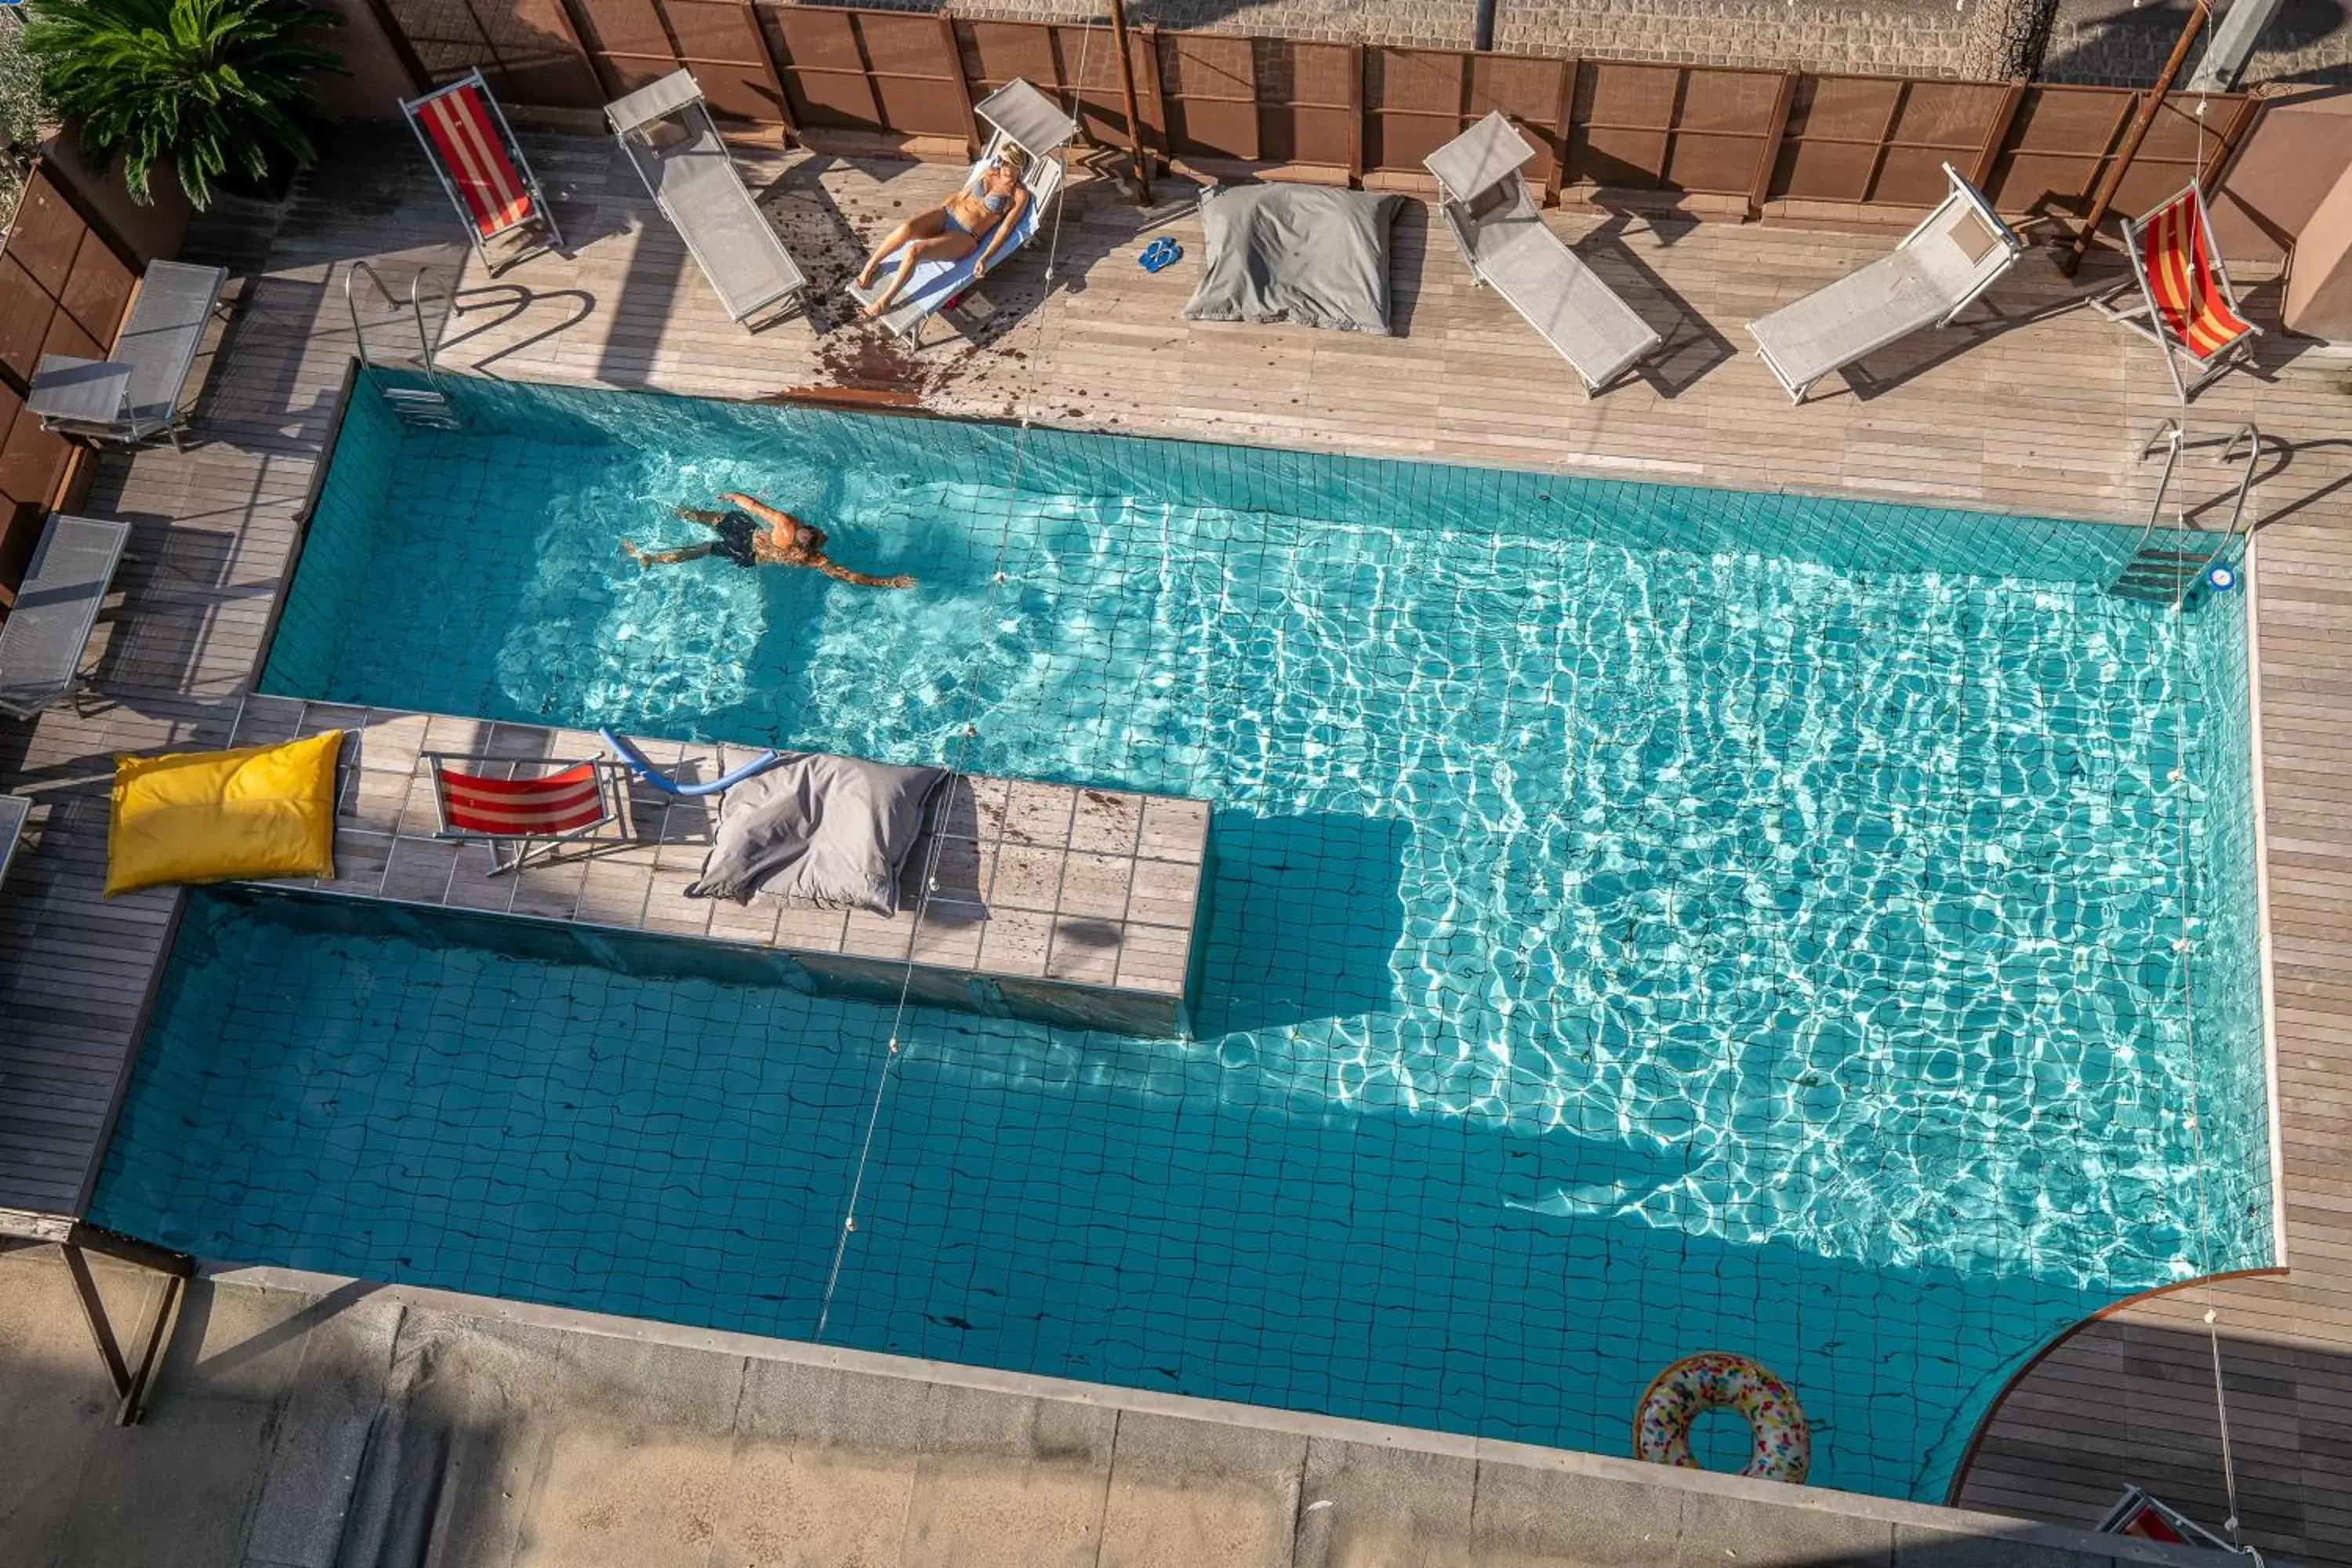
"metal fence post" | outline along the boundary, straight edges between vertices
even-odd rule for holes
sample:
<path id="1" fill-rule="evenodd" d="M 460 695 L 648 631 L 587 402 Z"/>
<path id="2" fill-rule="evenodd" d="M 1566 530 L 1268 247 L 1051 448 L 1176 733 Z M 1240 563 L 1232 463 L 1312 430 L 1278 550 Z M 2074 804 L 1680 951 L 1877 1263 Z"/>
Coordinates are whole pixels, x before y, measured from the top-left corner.
<path id="1" fill-rule="evenodd" d="M 937 16 L 942 42 L 954 83 L 960 110 L 966 130 L 965 158 L 976 156 L 982 145 L 975 111 L 972 86 L 966 73 L 961 46 L 954 19 L 943 11 Z"/>
<path id="2" fill-rule="evenodd" d="M 1365 169 L 1366 125 L 1368 97 L 1366 79 L 1367 52 L 1361 40 L 1349 43 L 1349 106 L 1350 110 L 1349 184 L 1351 189 L 1362 189 Z"/>
<path id="3" fill-rule="evenodd" d="M 1791 69 L 1783 71 L 1764 133 L 1747 202 L 1746 217 L 1748 221 L 1759 220 L 1777 168 L 1794 98 L 1801 77 L 1798 71 Z"/>
<path id="4" fill-rule="evenodd" d="M 1572 126 L 1580 58 L 1572 54 L 1561 60 L 1557 91 L 1552 167 L 1544 190 L 1544 204 L 1557 207 L 1567 178 L 1566 172 L 1573 142 Z"/>

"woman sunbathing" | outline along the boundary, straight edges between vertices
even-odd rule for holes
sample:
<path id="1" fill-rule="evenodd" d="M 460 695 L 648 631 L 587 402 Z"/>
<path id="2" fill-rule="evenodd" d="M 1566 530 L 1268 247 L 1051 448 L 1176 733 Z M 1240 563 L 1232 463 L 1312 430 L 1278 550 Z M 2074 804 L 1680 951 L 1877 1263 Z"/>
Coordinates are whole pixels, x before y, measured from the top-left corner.
<path id="1" fill-rule="evenodd" d="M 719 499 L 742 510 L 721 512 L 677 506 L 677 516 L 713 530 L 719 536 L 713 542 L 653 552 L 625 538 L 622 550 L 642 567 L 677 563 L 719 555 L 742 567 L 778 564 L 811 567 L 836 580 L 856 586 L 899 589 L 916 586 L 913 576 L 877 577 L 844 567 L 823 553 L 827 534 L 787 513 L 739 492 L 729 492 Z"/>
<path id="2" fill-rule="evenodd" d="M 943 205 L 917 214 L 891 230 L 870 255 L 856 279 L 858 288 L 869 287 L 885 258 L 896 250 L 901 254 L 887 287 L 862 312 L 867 320 L 877 318 L 891 305 L 921 259 L 952 261 L 980 250 L 972 275 L 976 279 L 984 274 L 1001 247 L 1018 227 L 1032 197 L 1023 180 L 1031 158 L 1022 147 L 1008 143 Z"/>

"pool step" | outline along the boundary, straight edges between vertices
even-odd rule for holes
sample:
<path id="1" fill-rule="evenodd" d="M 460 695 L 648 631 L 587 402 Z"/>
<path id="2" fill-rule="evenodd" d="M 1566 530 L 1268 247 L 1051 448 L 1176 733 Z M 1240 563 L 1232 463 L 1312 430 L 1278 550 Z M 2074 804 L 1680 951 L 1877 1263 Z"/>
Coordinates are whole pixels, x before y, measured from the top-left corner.
<path id="1" fill-rule="evenodd" d="M 2208 585 L 2208 573 L 2218 566 L 2236 566 L 2229 558 L 2232 546 L 2251 537 L 2256 520 L 2248 513 L 2249 494 L 2263 449 L 2259 429 L 2251 423 L 2242 426 L 2223 443 L 2218 461 L 2223 466 L 2242 459 L 2227 526 L 2211 538 L 2210 547 L 2185 551 L 2154 543 L 2186 439 L 2180 420 L 2168 417 L 2141 449 L 2141 461 L 2161 454 L 2163 464 L 2136 552 L 2107 585 L 2111 595 L 2175 606 L 2185 605 Z M 2175 538 L 2181 532 L 2204 533 L 2181 512 L 2168 527 Z M 2230 578 L 2217 574 L 2211 585 L 2220 590 L 2231 586 Z"/>
<path id="2" fill-rule="evenodd" d="M 2117 596 L 2168 605 L 2178 603 L 2198 589 L 2208 568 L 2221 556 L 2231 540 L 2225 535 L 2209 551 L 2182 551 L 2154 546 L 2143 547 L 2109 584 L 2108 592 Z"/>
<path id="3" fill-rule="evenodd" d="M 387 385 L 382 389 L 383 398 L 404 425 L 420 428 L 456 429 L 461 427 L 461 421 L 446 396 L 437 390 Z"/>

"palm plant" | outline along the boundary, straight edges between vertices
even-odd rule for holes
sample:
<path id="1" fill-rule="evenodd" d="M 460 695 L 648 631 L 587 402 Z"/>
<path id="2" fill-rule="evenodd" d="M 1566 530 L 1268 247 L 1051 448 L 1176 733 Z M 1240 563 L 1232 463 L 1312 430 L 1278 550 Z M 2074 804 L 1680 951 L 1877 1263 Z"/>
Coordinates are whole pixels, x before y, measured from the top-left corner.
<path id="1" fill-rule="evenodd" d="M 307 128 L 317 111 L 310 78 L 320 70 L 344 70 L 338 58 L 307 39 L 311 27 L 340 24 L 332 14 L 293 0 L 37 0 L 24 41 L 39 65 L 47 98 L 61 117 L 80 121 L 85 150 L 102 165 L 121 154 L 126 184 L 135 201 L 150 203 L 152 171 L 168 162 L 194 205 L 209 206 L 216 181 L 232 172 L 256 183 L 267 182 L 274 168 L 308 166 L 316 153 Z"/>
<path id="2" fill-rule="evenodd" d="M 49 116 L 41 98 L 38 69 L 22 47 L 24 26 L 14 7 L 0 9 L 0 225 L 5 225 L 13 211 L 25 167 Z"/>

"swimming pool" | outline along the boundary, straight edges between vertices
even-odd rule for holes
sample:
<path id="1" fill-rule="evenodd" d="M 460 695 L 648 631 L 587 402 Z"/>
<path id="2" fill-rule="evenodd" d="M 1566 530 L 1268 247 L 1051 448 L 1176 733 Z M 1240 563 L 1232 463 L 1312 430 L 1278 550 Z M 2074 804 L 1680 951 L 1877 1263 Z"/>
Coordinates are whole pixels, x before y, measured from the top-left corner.
<path id="1" fill-rule="evenodd" d="M 1937 1500 L 2000 1381 L 2052 1333 L 2126 1292 L 2272 1258 L 2241 605 L 2223 595 L 2176 615 L 2099 592 L 2133 538 L 2094 525 L 657 397 L 465 383 L 463 434 L 404 433 L 362 397 L 348 419 L 270 656 L 265 689 L 337 700 L 800 746 L 1213 798 L 1216 859 L 1194 1041 L 1139 1041 L 924 1011 L 908 1015 L 830 1309 L 824 1294 L 892 1015 L 762 984 L 677 943 L 628 944 L 594 962 L 506 922 L 363 916 L 295 900 L 203 897 L 175 952 L 96 1204 L 104 1222 L 193 1250 L 806 1338 L 936 1357 L 1620 1453 L 1640 1390 L 1666 1362 L 1704 1348 L 1750 1352 L 1794 1384 L 1816 1426 L 1816 1483 Z M 629 566 L 616 542 L 687 542 L 667 506 L 740 486 L 806 513 L 850 566 L 919 576 L 914 594 L 860 593 L 793 570 Z"/>

